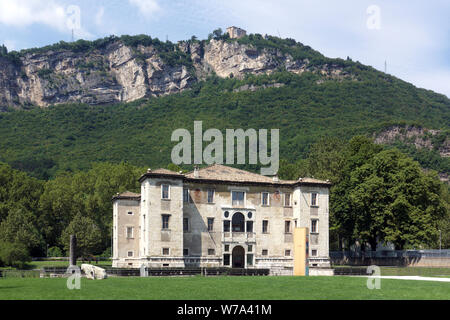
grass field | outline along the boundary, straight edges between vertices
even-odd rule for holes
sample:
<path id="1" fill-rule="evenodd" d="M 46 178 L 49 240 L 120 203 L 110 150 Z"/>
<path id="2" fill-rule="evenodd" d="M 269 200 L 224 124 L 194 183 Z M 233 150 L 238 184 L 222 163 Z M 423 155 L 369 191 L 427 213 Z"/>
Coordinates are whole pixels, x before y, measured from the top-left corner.
<path id="1" fill-rule="evenodd" d="M 368 300 L 391 299 L 450 299 L 450 283 L 443 283 L 427 281 L 416 281 L 381 279 L 381 289 L 369 290 L 366 285 L 368 279 L 364 277 L 220 277 L 204 277 L 197 276 L 191 277 L 109 278 L 104 280 L 93 280 L 81 279 L 81 290 L 70 290 L 66 288 L 66 278 L 0 278 L 0 299 L 70 299 L 74 300 L 133 299 L 140 299 L 161 300 L 165 299 L 182 300 L 242 300 L 253 299 L 264 300 L 273 299 L 278 300 L 293 299 L 297 300 L 310 299 L 363 299 Z"/>

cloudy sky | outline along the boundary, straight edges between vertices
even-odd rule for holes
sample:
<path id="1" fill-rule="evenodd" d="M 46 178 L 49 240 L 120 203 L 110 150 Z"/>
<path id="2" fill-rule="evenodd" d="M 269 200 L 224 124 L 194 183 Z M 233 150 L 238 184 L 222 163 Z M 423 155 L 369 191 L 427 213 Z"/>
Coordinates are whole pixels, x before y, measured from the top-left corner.
<path id="1" fill-rule="evenodd" d="M 219 26 L 223 29 L 231 25 L 239 26 L 251 33 L 278 35 L 284 38 L 293 38 L 331 57 L 351 58 L 384 71 L 386 60 L 388 72 L 417 86 L 433 90 L 450 96 L 450 0 L 340 0 L 232 0 L 222 1 L 200 0 L 0 0 L 0 43 L 4 43 L 11 51 L 47 45 L 61 40 L 70 41 L 74 30 L 75 39 L 94 39 L 110 35 L 135 34 L 145 33 L 163 40 L 175 41 L 189 39 L 193 34 L 202 39 Z"/>

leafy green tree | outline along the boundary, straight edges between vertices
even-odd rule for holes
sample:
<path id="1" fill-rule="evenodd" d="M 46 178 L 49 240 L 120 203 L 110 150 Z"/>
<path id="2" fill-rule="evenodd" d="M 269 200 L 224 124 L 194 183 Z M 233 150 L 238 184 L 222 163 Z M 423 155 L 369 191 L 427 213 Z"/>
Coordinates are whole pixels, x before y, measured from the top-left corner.
<path id="1" fill-rule="evenodd" d="M 61 243 L 64 247 L 66 252 L 70 252 L 70 235 L 75 235 L 77 239 L 77 250 L 76 252 L 77 256 L 84 256 L 101 253 L 102 243 L 102 235 L 100 229 L 91 218 L 84 216 L 81 214 L 77 214 L 66 229 L 63 232 L 61 238 Z"/>
<path id="2" fill-rule="evenodd" d="M 29 252 L 38 254 L 41 253 L 44 246 L 43 238 L 40 232 L 36 226 L 36 218 L 33 213 L 24 208 L 19 208 L 12 211 L 4 221 L 0 225 L 0 240 L 2 241 L 24 245 Z"/>
<path id="3" fill-rule="evenodd" d="M 0 261 L 3 265 L 21 268 L 23 268 L 27 262 L 31 261 L 28 251 L 25 245 L 21 243 L 15 243 L 0 241 Z"/>

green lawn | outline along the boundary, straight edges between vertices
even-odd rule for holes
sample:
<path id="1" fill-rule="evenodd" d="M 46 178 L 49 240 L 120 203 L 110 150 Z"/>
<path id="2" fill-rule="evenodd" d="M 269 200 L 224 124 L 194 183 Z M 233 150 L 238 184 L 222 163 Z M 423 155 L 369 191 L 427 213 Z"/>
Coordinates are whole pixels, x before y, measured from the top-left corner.
<path id="1" fill-rule="evenodd" d="M 190 277 L 110 278 L 103 280 L 93 280 L 81 279 L 81 290 L 70 290 L 66 288 L 66 278 L 0 278 L 0 299 L 72 299 L 76 300 L 107 299 L 160 299 L 193 300 L 223 299 L 227 300 L 268 299 L 375 299 L 450 299 L 450 283 L 381 279 L 381 289 L 369 290 L 366 285 L 367 278 L 361 277 L 234 277 L 204 277 L 197 276 Z"/>

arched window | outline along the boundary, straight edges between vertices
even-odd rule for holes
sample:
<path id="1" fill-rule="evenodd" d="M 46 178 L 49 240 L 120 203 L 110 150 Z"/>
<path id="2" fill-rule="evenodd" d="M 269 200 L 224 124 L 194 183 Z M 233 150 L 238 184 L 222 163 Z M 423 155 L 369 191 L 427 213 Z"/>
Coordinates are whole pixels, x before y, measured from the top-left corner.
<path id="1" fill-rule="evenodd" d="M 234 214 L 232 218 L 232 232 L 245 232 L 245 218 L 243 214 L 239 212 L 238 212 Z"/>

